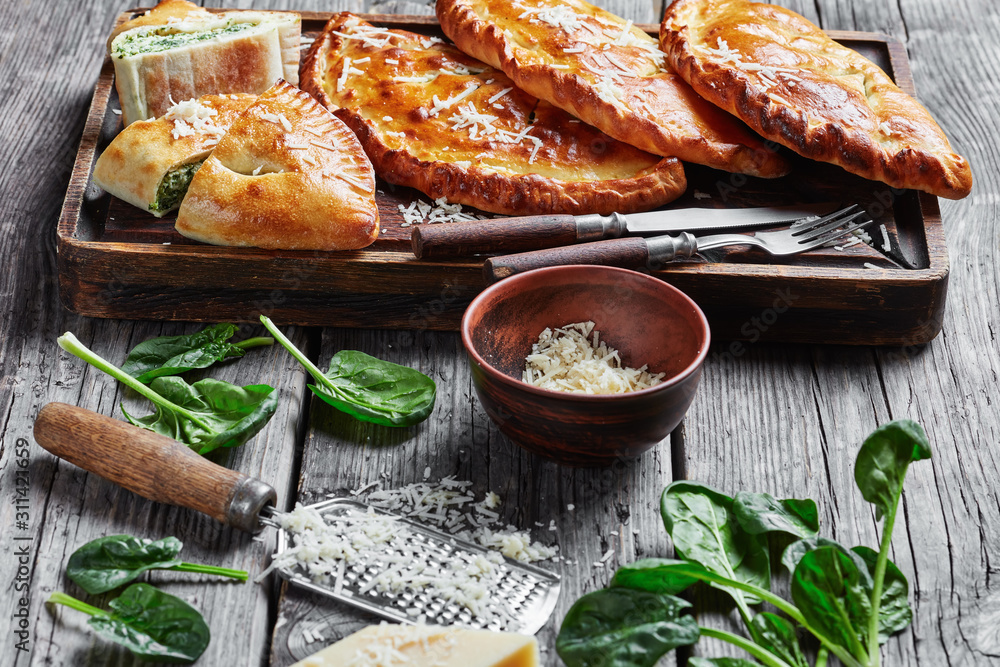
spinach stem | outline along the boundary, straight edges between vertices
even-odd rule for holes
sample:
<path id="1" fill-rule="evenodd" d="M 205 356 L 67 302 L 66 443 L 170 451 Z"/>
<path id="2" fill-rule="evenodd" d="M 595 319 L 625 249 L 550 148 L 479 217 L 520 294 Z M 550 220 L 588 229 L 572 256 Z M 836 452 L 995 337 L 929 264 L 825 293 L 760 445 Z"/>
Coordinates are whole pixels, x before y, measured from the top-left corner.
<path id="1" fill-rule="evenodd" d="M 61 592 L 55 591 L 50 594 L 47 603 L 63 605 L 87 614 L 91 616 L 104 615 L 104 611 Z"/>
<path id="2" fill-rule="evenodd" d="M 85 346 L 71 332 L 66 332 L 56 340 L 60 347 L 118 380 L 155 404 L 163 408 L 179 414 L 207 431 L 213 431 L 212 427 L 203 421 L 195 414 L 159 395 L 151 389 L 95 353 Z"/>
<path id="3" fill-rule="evenodd" d="M 233 346 L 244 350 L 256 347 L 265 346 L 270 346 L 274 344 L 274 339 L 270 337 L 253 337 L 234 344 Z"/>
<path id="4" fill-rule="evenodd" d="M 743 637 L 722 630 L 700 626 L 699 629 L 701 635 L 721 640 L 734 645 L 742 649 L 756 658 L 769 667 L 791 667 L 788 663 L 761 646 Z"/>
<path id="5" fill-rule="evenodd" d="M 175 566 L 168 568 L 170 570 L 205 574 L 216 575 L 232 578 L 243 582 L 247 581 L 249 573 L 247 571 L 208 565 L 203 565 L 183 562 Z"/>
<path id="6" fill-rule="evenodd" d="M 762 589 L 756 586 L 730 579 L 706 570 L 699 566 L 690 570 L 680 569 L 678 571 L 700 580 L 738 589 L 752 594 L 773 605 L 811 633 L 838 658 L 847 667 L 863 667 L 861 663 L 845 648 L 832 643 L 807 623 L 800 610 L 794 605 L 767 590 Z"/>
<path id="7" fill-rule="evenodd" d="M 260 320 L 265 327 L 289 353 L 301 363 L 313 377 L 317 383 L 321 384 L 328 387 L 333 391 L 333 386 L 318 367 L 314 364 L 285 336 L 278 329 L 268 317 L 261 315 Z"/>
<path id="8" fill-rule="evenodd" d="M 886 514 L 883 529 L 883 533 L 873 575 L 873 585 L 871 607 L 871 614 L 868 631 L 868 664 L 874 667 L 880 667 L 879 623 L 880 605 L 888 559 L 888 554 L 900 497 L 902 489 L 900 485 L 890 512 Z M 905 468 L 901 477 L 905 477 L 906 472 Z"/>
<path id="9" fill-rule="evenodd" d="M 820 646 L 818 650 L 816 659 L 814 667 L 826 667 L 828 660 L 829 652 L 825 646 Z"/>

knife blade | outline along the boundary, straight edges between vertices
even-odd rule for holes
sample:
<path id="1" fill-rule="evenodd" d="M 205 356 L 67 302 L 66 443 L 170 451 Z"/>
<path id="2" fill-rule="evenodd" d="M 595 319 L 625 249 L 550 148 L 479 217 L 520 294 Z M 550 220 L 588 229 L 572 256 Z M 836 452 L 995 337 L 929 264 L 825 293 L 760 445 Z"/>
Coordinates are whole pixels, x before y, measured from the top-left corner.
<path id="1" fill-rule="evenodd" d="M 686 208 L 628 214 L 594 215 L 550 215 L 501 218 L 481 221 L 414 226 L 411 238 L 413 252 L 417 259 L 467 256 L 472 254 L 517 252 L 550 248 L 622 236 L 746 228 L 786 224 L 804 218 L 828 213 L 837 207 L 834 203 L 728 209 Z"/>

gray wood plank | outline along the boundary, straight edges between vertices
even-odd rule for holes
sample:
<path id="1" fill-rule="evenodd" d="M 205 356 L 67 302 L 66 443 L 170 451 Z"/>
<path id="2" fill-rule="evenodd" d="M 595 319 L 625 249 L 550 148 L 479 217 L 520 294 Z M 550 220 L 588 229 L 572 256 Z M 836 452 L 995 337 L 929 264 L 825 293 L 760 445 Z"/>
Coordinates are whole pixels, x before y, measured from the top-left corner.
<path id="1" fill-rule="evenodd" d="M 89 596 L 66 579 L 64 569 L 70 553 L 85 542 L 109 534 L 125 533 L 155 539 L 173 534 L 185 543 L 183 559 L 249 570 L 253 575 L 262 570 L 274 546 L 273 530 L 256 539 L 188 510 L 153 503 L 55 458 L 34 445 L 32 449 L 32 488 L 46 490 L 33 504 L 33 629 L 35 634 L 32 664 L 134 664 L 125 651 L 96 638 L 82 626 L 78 613 L 62 609 L 54 614 L 41 604 L 50 591 L 61 590 L 101 607 L 113 595 Z M 212 457 L 219 463 L 271 483 L 281 498 L 289 497 L 294 486 L 296 444 L 301 432 L 304 378 L 297 364 L 281 349 L 253 350 L 243 359 L 190 375 L 191 382 L 206 375 L 239 384 L 269 383 L 281 392 L 279 409 L 266 429 L 243 447 Z M 213 665 L 234 657 L 239 665 L 259 663 L 266 656 L 272 626 L 273 587 L 222 582 L 201 576 L 172 573 L 152 573 L 149 580 L 186 599 L 202 611 L 216 638 L 202 659 Z M 121 418 L 120 400 L 132 414 L 147 414 L 148 404 L 130 392 L 123 396 L 116 382 L 67 353 L 57 353 L 52 336 L 38 339 L 46 348 L 35 352 L 37 360 L 48 360 L 49 372 L 21 376 L 38 384 L 38 391 L 13 402 L 11 432 L 30 434 L 31 422 L 39 407 L 51 400 L 65 401 Z M 197 330 L 201 325 L 99 322 L 80 338 L 104 356 L 120 361 L 133 344 L 162 333 L 172 334 Z M 294 340 L 305 346 L 304 331 L 289 331 Z M 3 515 L 4 525 L 13 525 L 13 517 Z M 239 635 L 238 644 L 226 638 Z"/>
<path id="2" fill-rule="evenodd" d="M 825 2 L 807 3 L 826 29 L 882 30 L 906 41 L 920 100 L 928 107 L 951 138 L 955 149 L 970 159 L 977 182 L 973 195 L 960 202 L 941 201 L 951 257 L 949 304 L 942 334 L 928 346 L 893 349 L 810 348 L 755 345 L 736 361 L 713 359 L 704 374 L 718 405 L 695 404 L 686 424 L 685 476 L 709 482 L 727 490 L 763 490 L 788 497 L 814 497 L 820 505 L 823 532 L 849 544 L 876 545 L 882 528 L 855 487 L 852 474 L 857 447 L 876 425 L 894 418 L 914 418 L 928 429 L 935 459 L 912 465 L 903 500 L 903 514 L 895 529 L 891 557 L 910 579 L 914 624 L 891 640 L 883 652 L 885 664 L 930 665 L 1000 664 L 1000 640 L 996 632 L 998 600 L 994 574 L 1000 543 L 997 537 L 998 504 L 996 440 L 1000 419 L 996 405 L 998 286 L 993 226 L 996 222 L 997 156 L 990 137 L 998 136 L 996 98 L 991 86 L 1000 56 L 988 40 L 997 9 L 975 2 L 940 7 L 928 2 L 904 1 L 897 3 Z M 701 655 L 740 655 L 726 646 L 703 640 L 697 650 Z M 703 610 L 703 620 L 735 629 L 738 625 Z"/>
<path id="3" fill-rule="evenodd" d="M 554 651 L 555 632 L 570 604 L 582 594 L 603 586 L 618 565 L 666 549 L 666 541 L 657 513 L 659 493 L 671 477 L 670 443 L 666 441 L 637 460 L 602 470 L 567 469 L 524 452 L 501 435 L 477 402 L 458 335 L 449 332 L 375 332 L 359 330 L 326 330 L 319 358 L 320 367 L 325 367 L 331 355 L 341 349 L 355 349 L 421 370 L 435 379 L 438 389 L 437 408 L 429 420 L 412 429 L 392 430 L 355 421 L 314 399 L 310 411 L 310 429 L 304 447 L 299 498 L 304 504 L 324 499 L 328 494 L 345 495 L 374 481 L 383 481 L 382 488 L 396 488 L 424 480 L 424 469 L 430 467 L 429 478 L 432 482 L 449 475 L 473 482 L 471 489 L 479 499 L 490 489 L 501 497 L 503 522 L 532 531 L 535 539 L 547 544 L 555 543 L 572 562 L 542 562 L 543 566 L 561 574 L 563 590 L 556 613 L 537 637 L 545 652 L 545 664 L 559 664 Z M 324 642 L 305 644 L 303 631 L 319 629 L 327 643 L 379 620 L 292 587 L 284 589 L 272 649 L 272 665 L 286 665 L 319 649 Z M 615 551 L 605 567 L 593 567 L 610 548 Z M 547 530 L 553 520 L 558 530 Z"/>

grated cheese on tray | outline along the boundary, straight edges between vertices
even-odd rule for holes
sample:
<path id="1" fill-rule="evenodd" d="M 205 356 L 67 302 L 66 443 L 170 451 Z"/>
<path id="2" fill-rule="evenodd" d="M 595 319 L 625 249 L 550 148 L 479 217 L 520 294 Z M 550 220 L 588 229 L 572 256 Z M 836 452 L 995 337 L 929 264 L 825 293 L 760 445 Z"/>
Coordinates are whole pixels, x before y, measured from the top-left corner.
<path id="1" fill-rule="evenodd" d="M 526 367 L 522 377 L 524 382 L 543 389 L 576 393 L 599 394 L 624 393 L 649 388 L 661 383 L 666 373 L 651 374 L 644 365 L 638 369 L 623 367 L 619 352 L 599 340 L 600 333 L 594 330 L 595 322 L 590 321 L 570 324 L 555 329 L 545 328 L 526 359 Z M 589 339 L 593 332 L 593 342 Z"/>

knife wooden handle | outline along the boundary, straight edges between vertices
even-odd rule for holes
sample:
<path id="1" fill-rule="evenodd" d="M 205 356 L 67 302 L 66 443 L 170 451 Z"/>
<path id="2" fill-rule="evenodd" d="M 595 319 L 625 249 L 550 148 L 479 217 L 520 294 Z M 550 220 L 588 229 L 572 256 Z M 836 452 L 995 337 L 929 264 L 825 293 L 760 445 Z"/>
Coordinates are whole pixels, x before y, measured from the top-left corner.
<path id="1" fill-rule="evenodd" d="M 578 242 L 577 219 L 571 215 L 545 215 L 505 218 L 492 220 L 413 226 L 411 240 L 413 252 L 417 259 L 467 256 L 484 253 L 506 253 L 568 245 Z"/>
<path id="2" fill-rule="evenodd" d="M 82 408 L 62 403 L 50 403 L 42 408 L 34 424 L 34 437 L 40 446 L 59 457 L 151 500 L 193 509 L 225 523 L 249 532 L 258 532 L 262 527 L 258 520 L 259 511 L 267 504 L 276 503 L 276 494 L 273 488 L 242 473 L 222 467 L 202 457 L 181 443 L 170 438 Z"/>
<path id="3" fill-rule="evenodd" d="M 641 268 L 646 266 L 649 260 L 649 253 L 646 240 L 642 238 L 621 238 L 537 251 L 500 256 L 487 259 L 484 264 L 484 277 L 488 285 L 515 274 L 543 267 L 576 264 L 607 265 L 628 268 Z"/>

